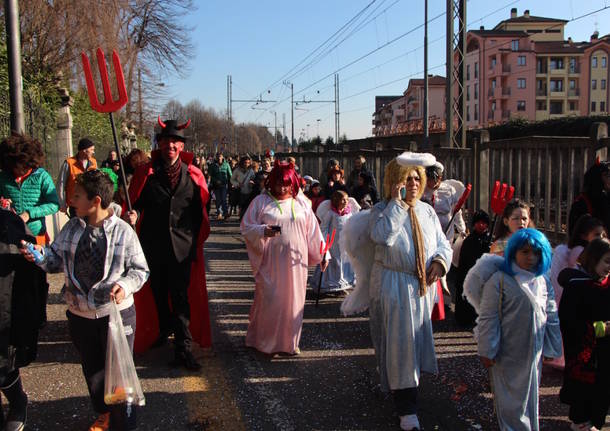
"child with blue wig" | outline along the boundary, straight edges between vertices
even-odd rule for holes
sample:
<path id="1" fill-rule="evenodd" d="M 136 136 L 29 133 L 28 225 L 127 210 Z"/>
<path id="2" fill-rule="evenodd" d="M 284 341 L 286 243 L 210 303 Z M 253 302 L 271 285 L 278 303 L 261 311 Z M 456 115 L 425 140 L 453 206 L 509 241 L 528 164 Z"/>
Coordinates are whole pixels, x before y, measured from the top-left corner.
<path id="1" fill-rule="evenodd" d="M 546 275 L 550 267 L 552 253 L 550 243 L 542 233 L 534 229 L 528 228 L 516 231 L 509 240 L 503 257 L 489 254 L 482 257 L 469 272 L 464 283 L 465 296 L 474 307 L 478 314 L 475 336 L 481 361 L 489 371 L 500 430 L 520 430 L 535 431 L 539 430 L 538 417 L 538 392 L 542 363 L 542 351 L 549 357 L 559 357 L 562 352 L 562 346 L 557 309 L 552 286 Z"/>

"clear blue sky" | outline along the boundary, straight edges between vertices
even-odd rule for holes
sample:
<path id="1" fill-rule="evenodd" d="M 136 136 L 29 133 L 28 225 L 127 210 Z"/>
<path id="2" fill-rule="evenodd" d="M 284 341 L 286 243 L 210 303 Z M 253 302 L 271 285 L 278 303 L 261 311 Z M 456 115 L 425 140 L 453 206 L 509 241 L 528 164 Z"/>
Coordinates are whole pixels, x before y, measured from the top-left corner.
<path id="1" fill-rule="evenodd" d="M 272 111 L 277 112 L 278 127 L 282 125 L 282 114 L 286 116 L 286 134 L 290 136 L 290 90 L 280 82 L 272 86 L 364 8 L 373 2 L 346 32 L 328 47 L 338 46 L 310 67 L 289 78 L 294 85 L 295 100 L 330 100 L 334 98 L 333 72 L 408 31 L 414 30 L 399 40 L 339 72 L 340 88 L 341 134 L 345 133 L 350 139 L 370 136 L 375 95 L 400 94 L 406 89 L 409 78 L 423 77 L 423 28 L 418 28 L 424 21 L 424 0 L 333 0 L 281 1 L 273 0 L 198 0 L 196 9 L 185 20 L 194 27 L 193 38 L 196 53 L 187 79 L 170 78 L 166 98 L 175 98 L 184 104 L 193 99 L 224 114 L 227 104 L 226 75 L 233 75 L 233 99 L 257 99 L 261 93 L 264 99 L 281 101 L 256 106 L 267 110 L 252 109 L 253 103 L 233 103 L 233 110 L 235 122 L 252 122 L 273 126 L 274 118 Z M 516 7 L 520 16 L 526 8 L 533 15 L 570 20 L 610 5 L 610 0 L 468 0 L 468 29 L 491 28 L 510 15 L 510 8 Z M 307 110 L 295 110 L 295 139 L 302 135 L 334 136 L 334 104 L 311 104 L 298 106 Z M 429 67 L 429 73 L 445 75 L 445 0 L 429 0 Z M 597 27 L 601 35 L 609 33 L 610 8 L 567 24 L 565 35 L 577 41 L 587 40 Z M 316 84 L 311 85 L 328 75 L 332 75 Z M 342 39 L 356 29 L 351 35 L 339 44 Z"/>

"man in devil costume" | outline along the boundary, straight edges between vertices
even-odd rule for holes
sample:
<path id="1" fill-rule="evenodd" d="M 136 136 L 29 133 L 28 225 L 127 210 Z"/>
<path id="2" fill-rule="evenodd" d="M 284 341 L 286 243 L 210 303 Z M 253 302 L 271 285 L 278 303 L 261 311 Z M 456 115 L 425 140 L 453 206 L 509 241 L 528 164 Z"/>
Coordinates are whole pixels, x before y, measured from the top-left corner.
<path id="1" fill-rule="evenodd" d="M 191 164 L 194 154 L 183 151 L 185 141 L 184 130 L 191 122 L 180 125 L 174 120 L 161 121 L 159 116 L 160 131 L 156 136 L 158 150 L 153 151 L 150 162 L 137 168 L 129 188 L 129 194 L 135 211 L 128 213 L 129 221 L 133 224 L 137 222 L 140 241 L 150 268 L 150 290 L 145 286 L 135 297 L 138 318 L 135 345 L 135 351 L 143 351 L 150 347 L 163 345 L 172 332 L 175 336 L 175 358 L 171 365 L 184 367 L 189 370 L 197 371 L 202 367 L 195 359 L 191 350 L 193 338 L 203 347 L 211 347 L 211 337 L 203 255 L 203 244 L 210 231 L 206 206 L 209 196 L 206 181 L 200 169 Z M 158 328 L 154 320 L 155 313 L 158 317 Z M 158 313 L 153 312 L 153 302 Z"/>

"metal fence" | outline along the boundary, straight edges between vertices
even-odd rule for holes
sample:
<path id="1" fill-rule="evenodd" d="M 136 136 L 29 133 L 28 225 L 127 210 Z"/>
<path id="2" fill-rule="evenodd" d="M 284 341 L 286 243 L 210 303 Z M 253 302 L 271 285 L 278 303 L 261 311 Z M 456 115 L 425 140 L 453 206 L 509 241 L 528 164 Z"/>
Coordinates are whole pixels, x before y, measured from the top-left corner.
<path id="1" fill-rule="evenodd" d="M 483 209 L 490 212 L 490 197 L 496 180 L 515 186 L 515 197 L 525 200 L 532 206 L 532 219 L 538 228 L 546 233 L 552 242 L 565 241 L 570 205 L 581 191 L 584 173 L 598 156 L 605 160 L 610 143 L 605 131 L 594 137 L 548 137 L 536 136 L 485 142 L 484 134 L 474 138 L 470 148 L 434 148 L 430 150 L 445 167 L 445 178 L 453 178 L 473 185 L 472 193 L 466 205 L 467 211 L 471 212 L 477 209 Z M 387 148 L 373 140 L 367 149 L 361 142 L 357 149 L 350 149 L 349 140 L 342 150 L 333 150 L 325 152 L 307 152 L 294 154 L 302 174 L 319 178 L 331 158 L 337 159 L 347 175 L 353 168 L 353 161 L 360 153 L 366 158 L 368 167 L 376 178 L 380 194 L 383 193 L 383 171 L 386 164 L 400 153 L 414 148 L 408 144 L 402 147 Z"/>

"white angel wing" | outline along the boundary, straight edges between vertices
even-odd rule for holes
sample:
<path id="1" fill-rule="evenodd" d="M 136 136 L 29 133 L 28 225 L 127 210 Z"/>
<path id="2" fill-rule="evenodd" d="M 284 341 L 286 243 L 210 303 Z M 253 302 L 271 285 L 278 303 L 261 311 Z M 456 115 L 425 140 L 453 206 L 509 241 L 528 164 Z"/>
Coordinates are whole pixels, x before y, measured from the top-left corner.
<path id="1" fill-rule="evenodd" d="M 461 181 L 453 179 L 447 179 L 442 182 L 450 185 L 456 190 L 458 199 L 462 195 L 465 189 L 465 186 Z"/>
<path id="2" fill-rule="evenodd" d="M 341 313 L 346 316 L 359 313 L 366 310 L 369 305 L 369 290 L 370 276 L 374 261 L 375 246 L 371 240 L 369 230 L 370 210 L 363 210 L 353 215 L 348 221 L 341 232 L 340 243 L 341 250 L 347 254 L 354 270 L 356 280 L 354 290 L 346 297 L 341 306 Z"/>
<path id="3" fill-rule="evenodd" d="M 358 203 L 355 198 L 351 197 L 349 197 L 348 200 L 348 204 L 350 207 L 351 213 L 354 214 L 358 213 L 361 209 L 361 207 Z"/>
<path id="4" fill-rule="evenodd" d="M 327 214 L 331 209 L 331 201 L 328 199 L 321 202 L 316 211 L 316 216 L 317 216 L 319 220 L 324 220 Z"/>

